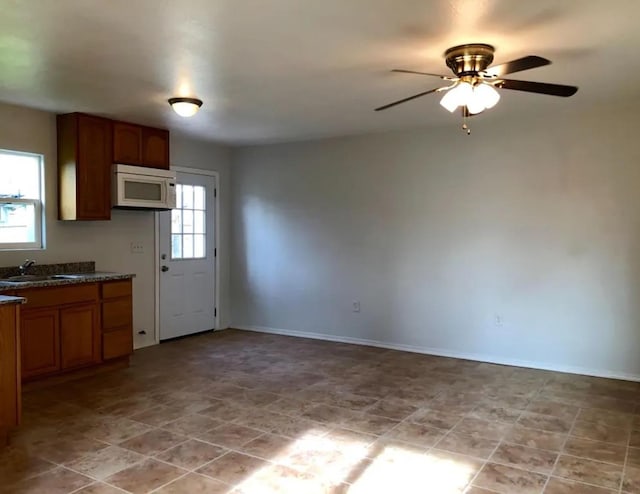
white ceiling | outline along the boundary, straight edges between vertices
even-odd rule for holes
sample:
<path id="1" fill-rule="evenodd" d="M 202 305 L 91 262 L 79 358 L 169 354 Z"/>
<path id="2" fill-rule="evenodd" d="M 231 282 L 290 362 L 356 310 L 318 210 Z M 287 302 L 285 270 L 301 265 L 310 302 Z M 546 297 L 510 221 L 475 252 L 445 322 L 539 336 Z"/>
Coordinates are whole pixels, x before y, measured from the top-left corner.
<path id="1" fill-rule="evenodd" d="M 293 140 L 311 137 L 360 133 L 420 125 L 459 125 L 458 118 L 440 108 L 435 94 L 377 114 L 372 110 L 379 105 L 440 85 L 437 78 L 388 73 L 390 68 L 403 68 L 448 74 L 441 54 L 450 46 L 471 42 L 492 43 L 496 48 L 496 64 L 532 53 L 552 59 L 553 65 L 518 74 L 514 78 L 579 85 L 578 95 L 568 99 L 503 91 L 503 99 L 488 118 L 531 112 L 553 113 L 577 106 L 637 97 L 637 81 L 640 75 L 640 31 L 637 27 L 640 2 L 633 0 L 164 0 L 4 0 L 0 14 L 0 100 L 58 112 L 83 111 L 154 125 L 206 139 L 237 144 Z M 197 96 L 205 101 L 201 112 L 188 121 L 173 114 L 165 100 L 174 95 Z"/>

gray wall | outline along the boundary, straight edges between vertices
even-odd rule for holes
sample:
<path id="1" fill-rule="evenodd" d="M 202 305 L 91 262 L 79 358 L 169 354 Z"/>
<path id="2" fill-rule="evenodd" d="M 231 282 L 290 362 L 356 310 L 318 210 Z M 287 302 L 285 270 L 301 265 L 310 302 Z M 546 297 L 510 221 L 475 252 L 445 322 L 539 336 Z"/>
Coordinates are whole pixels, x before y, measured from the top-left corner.
<path id="1" fill-rule="evenodd" d="M 45 169 L 46 249 L 35 251 L 0 251 L 0 266 L 17 265 L 27 257 L 34 258 L 40 263 L 50 263 L 95 260 L 97 269 L 136 273 L 134 288 L 134 333 L 136 348 L 154 343 L 155 302 L 154 297 L 155 269 L 154 218 L 153 212 L 127 211 L 113 211 L 111 222 L 61 222 L 57 220 L 56 143 L 55 114 L 12 105 L 0 104 L 0 148 L 44 154 Z M 228 245 L 229 233 L 229 149 L 210 143 L 195 141 L 172 135 L 171 146 L 171 163 L 175 165 L 214 170 L 221 174 L 221 236 L 224 242 L 220 246 L 221 286 L 221 322 L 224 328 L 228 324 L 229 308 L 229 249 Z M 143 243 L 144 254 L 131 254 L 130 242 Z M 143 337 L 136 333 L 143 328 L 148 333 Z"/>
<path id="2" fill-rule="evenodd" d="M 238 327 L 356 341 L 378 342 L 400 348 L 530 366 L 640 379 L 640 148 L 637 144 L 635 114 L 628 109 L 569 114 L 501 122 L 481 118 L 473 119 L 474 135 L 467 137 L 453 124 L 444 128 L 237 149 L 232 157 L 232 325 Z M 352 312 L 352 301 L 361 301 L 361 313 Z"/>

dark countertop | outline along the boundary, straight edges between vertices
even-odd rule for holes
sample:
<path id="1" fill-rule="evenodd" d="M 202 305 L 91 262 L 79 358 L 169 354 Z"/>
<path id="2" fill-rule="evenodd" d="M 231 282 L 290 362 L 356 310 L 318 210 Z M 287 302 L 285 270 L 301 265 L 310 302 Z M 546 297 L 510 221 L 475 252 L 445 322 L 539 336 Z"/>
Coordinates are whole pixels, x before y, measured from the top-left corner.
<path id="1" fill-rule="evenodd" d="M 59 286 L 108 281 L 130 279 L 136 276 L 133 274 L 124 274 L 112 272 L 93 272 L 89 273 L 81 273 L 70 275 L 74 278 L 52 279 L 16 283 L 6 282 L 0 282 L 0 293 L 4 292 L 20 290 L 28 288 L 35 288 Z"/>
<path id="2" fill-rule="evenodd" d="M 22 304 L 26 302 L 26 299 L 22 297 L 18 297 L 10 296 L 0 295 L 0 305 L 17 304 Z"/>

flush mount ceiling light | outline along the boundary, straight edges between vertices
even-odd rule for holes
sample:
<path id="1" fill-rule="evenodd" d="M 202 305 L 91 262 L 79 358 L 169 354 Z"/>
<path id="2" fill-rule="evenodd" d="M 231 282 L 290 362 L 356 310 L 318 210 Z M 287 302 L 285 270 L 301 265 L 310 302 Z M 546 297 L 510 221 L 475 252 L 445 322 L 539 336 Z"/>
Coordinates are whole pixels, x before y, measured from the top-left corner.
<path id="1" fill-rule="evenodd" d="M 168 102 L 171 106 L 174 111 L 179 115 L 183 117 L 190 117 L 196 114 L 204 102 L 196 98 L 180 97 L 176 97 L 168 100 Z"/>
<path id="2" fill-rule="evenodd" d="M 505 79 L 504 75 L 549 65 L 550 61 L 542 57 L 531 55 L 502 64 L 490 67 L 494 57 L 494 47 L 487 44 L 476 43 L 457 46 L 448 49 L 444 55 L 446 63 L 453 73 L 454 77 L 409 70 L 395 69 L 391 72 L 398 72 L 439 77 L 443 80 L 448 81 L 451 85 L 428 90 L 377 108 L 376 111 L 384 110 L 431 93 L 442 92 L 446 93 L 439 103 L 451 113 L 460 108 L 464 119 L 463 128 L 469 135 L 470 132 L 466 123 L 466 117 L 480 113 L 495 106 L 501 98 L 498 89 L 505 89 L 557 96 L 568 97 L 576 93 L 578 88 L 574 86 Z"/>

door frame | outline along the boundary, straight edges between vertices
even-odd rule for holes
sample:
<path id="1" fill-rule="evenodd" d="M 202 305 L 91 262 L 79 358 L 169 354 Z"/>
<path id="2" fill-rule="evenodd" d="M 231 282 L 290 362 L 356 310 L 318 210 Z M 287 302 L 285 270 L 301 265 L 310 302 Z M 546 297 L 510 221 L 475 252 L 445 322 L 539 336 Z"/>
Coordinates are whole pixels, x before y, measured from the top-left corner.
<path id="1" fill-rule="evenodd" d="M 220 193 L 220 172 L 195 168 L 178 166 L 171 166 L 170 169 L 177 172 L 214 177 L 216 193 L 214 197 L 215 221 L 214 229 L 215 241 L 213 246 L 217 255 L 214 256 L 215 285 L 213 302 L 215 310 L 214 323 L 214 331 L 220 328 L 220 268 L 219 264 L 220 254 L 216 249 L 218 250 L 220 230 L 220 209 L 219 205 Z M 159 333 L 160 329 L 160 260 L 159 256 L 160 250 L 160 230 L 159 226 L 160 220 L 159 212 L 154 212 L 154 267 L 155 271 L 154 280 L 154 302 L 155 306 L 154 315 L 154 341 L 156 345 L 160 343 Z"/>

